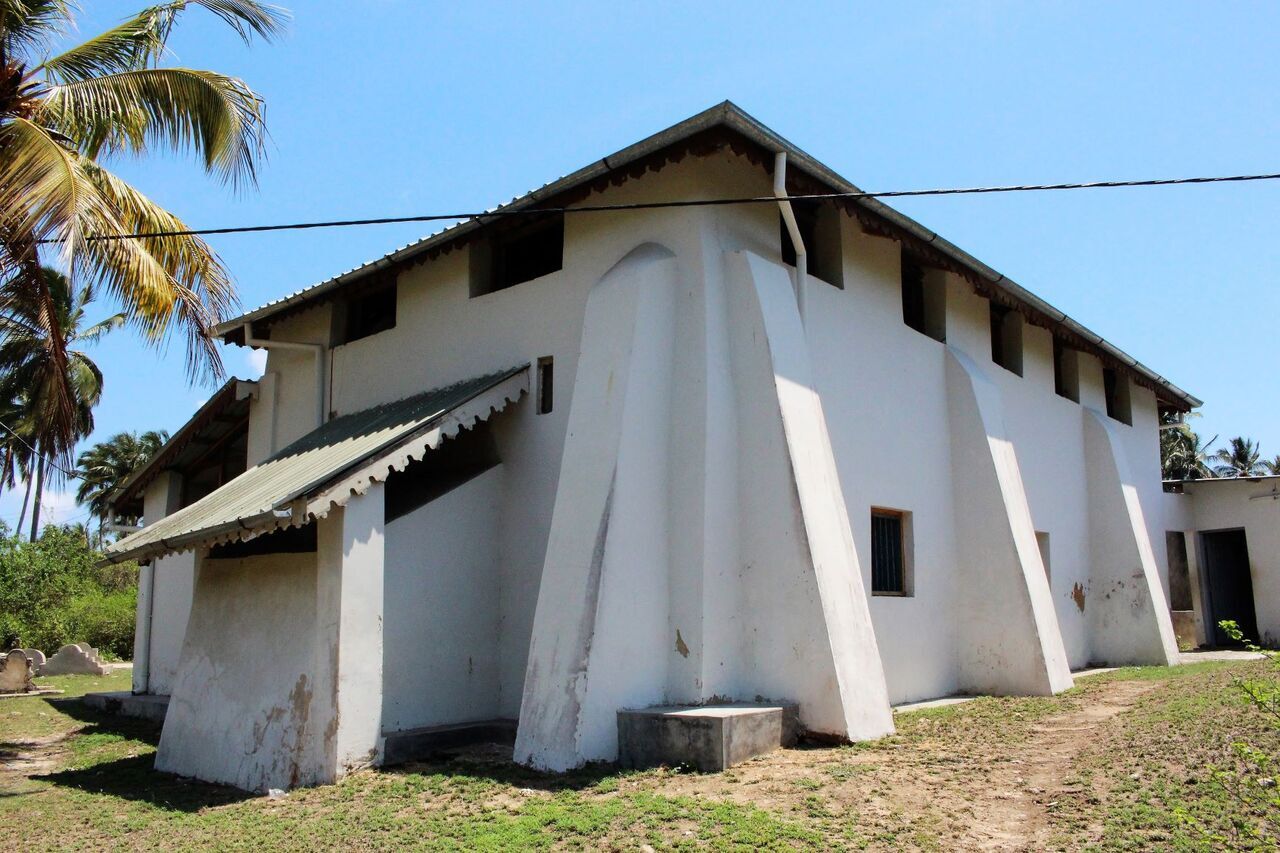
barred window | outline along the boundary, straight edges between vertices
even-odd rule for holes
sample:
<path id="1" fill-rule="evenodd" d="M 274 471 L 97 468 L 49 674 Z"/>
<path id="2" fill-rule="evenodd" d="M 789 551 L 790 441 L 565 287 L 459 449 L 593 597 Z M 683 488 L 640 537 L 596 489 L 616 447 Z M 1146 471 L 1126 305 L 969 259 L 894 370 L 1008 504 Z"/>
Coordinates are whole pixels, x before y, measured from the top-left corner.
<path id="1" fill-rule="evenodd" d="M 872 593 L 878 595 L 909 595 L 907 532 L 906 516 L 903 512 L 876 509 L 871 513 Z"/>

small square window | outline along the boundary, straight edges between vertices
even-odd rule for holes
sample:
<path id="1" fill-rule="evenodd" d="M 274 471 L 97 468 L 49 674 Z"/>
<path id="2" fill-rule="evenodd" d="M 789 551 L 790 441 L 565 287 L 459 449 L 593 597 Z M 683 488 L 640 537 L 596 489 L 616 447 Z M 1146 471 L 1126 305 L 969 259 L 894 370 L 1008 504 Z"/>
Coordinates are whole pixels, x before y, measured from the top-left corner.
<path id="1" fill-rule="evenodd" d="M 1036 531 L 1035 535 L 1042 560 L 1046 578 L 1047 580 L 1051 579 L 1051 559 L 1050 536 L 1049 532 Z"/>
<path id="2" fill-rule="evenodd" d="M 1079 402 L 1078 354 L 1076 350 L 1067 346 L 1063 341 L 1055 337 L 1053 341 L 1053 355 L 1055 390 L 1058 395 L 1075 402 Z"/>
<path id="3" fill-rule="evenodd" d="M 990 327 L 992 360 L 997 364 L 1012 372 L 1021 376 L 1023 368 L 1022 347 L 1022 316 L 1015 311 L 991 301 L 990 306 Z"/>
<path id="4" fill-rule="evenodd" d="M 792 209 L 806 252 L 806 274 L 839 288 L 843 288 L 843 261 L 841 245 L 839 211 L 834 205 L 810 202 L 792 202 Z M 779 214 L 781 254 L 784 264 L 795 267 L 797 257 L 784 217 Z"/>
<path id="5" fill-rule="evenodd" d="M 1109 417 L 1128 425 L 1132 424 L 1130 393 L 1130 386 L 1128 377 L 1121 374 L 1116 369 L 1103 367 L 1103 378 L 1106 412 Z"/>
<path id="6" fill-rule="evenodd" d="M 903 320 L 907 326 L 940 342 L 945 342 L 945 280 L 940 270 L 927 270 L 916 254 L 904 248 L 901 254 L 901 281 Z"/>
<path id="7" fill-rule="evenodd" d="M 871 514 L 872 595 L 907 596 L 912 594 L 910 573 L 911 565 L 911 535 L 909 514 L 895 510 L 873 509 Z"/>
<path id="8" fill-rule="evenodd" d="M 339 343 L 347 343 L 371 336 L 396 327 L 397 291 L 396 282 L 392 282 L 366 290 L 348 298 L 341 306 L 340 312 L 341 320 Z"/>
<path id="9" fill-rule="evenodd" d="M 470 295 L 474 297 L 502 290 L 561 270 L 563 265 L 564 235 L 564 214 L 553 214 L 533 221 L 513 225 L 500 223 L 488 238 L 477 241 L 471 248 Z"/>
<path id="10" fill-rule="evenodd" d="M 554 397 L 554 387 L 553 358 L 549 356 L 539 358 L 537 364 L 537 414 L 541 415 L 550 413 L 553 409 Z"/>

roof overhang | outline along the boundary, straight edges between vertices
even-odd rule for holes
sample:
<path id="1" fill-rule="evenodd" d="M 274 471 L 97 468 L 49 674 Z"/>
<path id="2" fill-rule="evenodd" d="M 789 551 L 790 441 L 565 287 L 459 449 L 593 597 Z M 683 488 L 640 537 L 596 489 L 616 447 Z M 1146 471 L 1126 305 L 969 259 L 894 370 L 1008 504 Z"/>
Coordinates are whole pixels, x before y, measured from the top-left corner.
<path id="1" fill-rule="evenodd" d="M 789 193 L 857 192 L 862 190 L 730 102 L 726 101 L 488 212 L 495 213 L 571 204 L 592 192 L 643 175 L 683 156 L 670 156 L 669 151 L 709 138 L 713 141 L 726 132 L 747 149 L 742 151 L 771 173 L 775 152 L 787 152 Z M 857 217 L 866 231 L 903 241 L 920 251 L 925 261 L 965 276 L 981 294 L 1020 310 L 1032 323 L 1059 330 L 1072 346 L 1098 356 L 1103 362 L 1126 371 L 1155 392 L 1162 405 L 1184 411 L 1203 405 L 1198 399 L 1037 296 L 919 223 L 876 199 L 858 198 L 841 201 L 846 211 Z M 382 274 L 407 264 L 421 262 L 463 244 L 502 217 L 469 219 L 347 272 L 270 303 L 218 326 L 215 332 L 228 343 L 242 343 L 244 324 L 278 318 L 331 297 L 337 290 L 375 274 Z"/>
<path id="2" fill-rule="evenodd" d="M 216 433 L 242 426 L 248 412 L 242 402 L 256 392 L 257 382 L 237 379 L 233 377 L 218 389 L 183 426 L 179 428 L 145 465 L 135 471 L 121 483 L 109 497 L 109 503 L 115 511 L 137 510 L 126 514 L 141 515 L 143 498 L 147 486 L 165 471 L 183 466 L 186 451 L 199 441 L 222 437 Z"/>
<path id="3" fill-rule="evenodd" d="M 401 471 L 449 438 L 504 409 L 528 391 L 528 365 L 524 365 L 334 419 L 190 506 L 186 507 L 107 547 L 104 563 L 149 559 L 229 542 L 246 541 L 280 529 L 300 526 L 324 517 L 396 471 Z"/>

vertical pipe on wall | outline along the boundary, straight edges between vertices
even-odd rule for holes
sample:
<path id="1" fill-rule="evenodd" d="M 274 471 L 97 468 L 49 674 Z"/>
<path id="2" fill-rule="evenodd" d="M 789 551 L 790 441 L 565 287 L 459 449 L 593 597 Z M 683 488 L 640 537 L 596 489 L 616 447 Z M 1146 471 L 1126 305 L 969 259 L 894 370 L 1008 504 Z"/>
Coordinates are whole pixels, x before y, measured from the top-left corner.
<path id="1" fill-rule="evenodd" d="M 150 660 L 154 594 L 154 577 L 155 561 L 151 560 L 139 566 L 139 596 L 132 677 L 132 691 L 135 695 L 148 693 L 150 688 Z"/>
<path id="2" fill-rule="evenodd" d="M 326 345 L 318 343 L 305 343 L 254 338 L 251 323 L 244 323 L 244 345 L 250 347 L 288 349 L 312 352 L 315 358 L 316 384 L 317 428 L 326 422 Z"/>
<path id="3" fill-rule="evenodd" d="M 786 181 L 787 156 L 785 151 L 778 151 L 775 157 L 773 192 L 778 199 L 779 209 L 787 229 L 796 257 L 794 284 L 796 299 L 801 321 L 806 320 L 807 250 L 790 202 L 787 198 Z"/>

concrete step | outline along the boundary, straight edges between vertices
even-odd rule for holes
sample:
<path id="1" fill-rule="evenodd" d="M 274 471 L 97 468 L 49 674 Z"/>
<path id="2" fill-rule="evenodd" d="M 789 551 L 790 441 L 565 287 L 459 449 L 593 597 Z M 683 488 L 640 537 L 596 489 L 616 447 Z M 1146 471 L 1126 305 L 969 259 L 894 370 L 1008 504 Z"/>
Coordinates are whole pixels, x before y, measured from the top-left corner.
<path id="1" fill-rule="evenodd" d="M 619 711 L 617 717 L 619 740 L 619 762 L 623 768 L 644 768 L 658 766 L 688 766 L 703 772 L 718 772 L 757 756 L 795 743 L 799 733 L 798 706 L 792 703 L 729 703 L 709 706 L 668 706 Z"/>
<path id="2" fill-rule="evenodd" d="M 136 695 L 126 691 L 115 692 L 89 693 L 84 695 L 81 700 L 90 707 L 107 713 L 140 718 L 162 723 L 165 718 L 170 697 L 164 695 L 146 694 Z"/>

